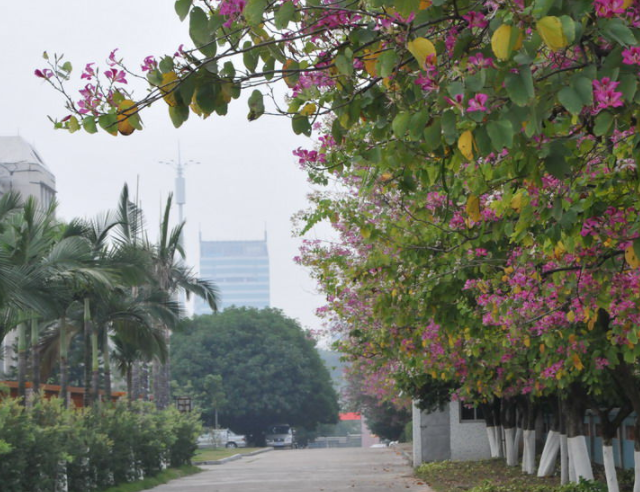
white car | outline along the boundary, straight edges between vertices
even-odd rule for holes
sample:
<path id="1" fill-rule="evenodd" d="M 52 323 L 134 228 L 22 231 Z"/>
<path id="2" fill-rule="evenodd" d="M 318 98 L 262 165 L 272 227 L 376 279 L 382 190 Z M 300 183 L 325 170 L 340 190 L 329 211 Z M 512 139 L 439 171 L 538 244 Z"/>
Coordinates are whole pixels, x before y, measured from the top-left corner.
<path id="1" fill-rule="evenodd" d="M 294 437 L 294 430 L 287 424 L 276 424 L 268 427 L 265 437 L 266 445 L 276 448 L 297 448 L 297 444 Z"/>
<path id="2" fill-rule="evenodd" d="M 203 434 L 197 438 L 198 447 L 215 447 L 238 448 L 246 447 L 247 444 L 245 436 L 236 434 L 229 429 L 214 429 L 207 433 Z"/>

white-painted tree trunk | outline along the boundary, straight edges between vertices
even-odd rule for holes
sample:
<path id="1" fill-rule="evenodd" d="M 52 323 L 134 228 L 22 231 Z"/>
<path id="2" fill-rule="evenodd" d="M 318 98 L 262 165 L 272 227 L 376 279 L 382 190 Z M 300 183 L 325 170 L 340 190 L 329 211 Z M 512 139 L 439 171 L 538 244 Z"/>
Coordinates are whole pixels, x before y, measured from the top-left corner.
<path id="1" fill-rule="evenodd" d="M 568 438 L 568 446 L 570 461 L 570 468 L 573 468 L 576 482 L 583 478 L 587 480 L 593 480 L 594 478 L 589 455 L 585 436 L 575 436 L 577 437 Z"/>
<path id="2" fill-rule="evenodd" d="M 516 461 L 519 457 L 520 451 L 520 449 L 523 439 L 523 430 L 520 426 L 516 428 L 515 442 L 516 456 Z"/>
<path id="3" fill-rule="evenodd" d="M 524 465 L 523 470 L 528 474 L 536 474 L 535 463 L 535 430 L 524 430 L 524 446 L 525 450 L 524 454 L 523 465 Z"/>
<path id="4" fill-rule="evenodd" d="M 569 471 L 568 441 L 566 434 L 561 434 L 560 438 L 561 474 L 561 484 L 566 484 L 570 482 Z"/>
<path id="5" fill-rule="evenodd" d="M 495 426 L 494 429 L 495 434 L 496 432 L 497 453 L 497 457 L 501 458 L 505 456 L 504 452 L 503 441 L 503 428 L 500 424 L 500 426 Z"/>
<path id="6" fill-rule="evenodd" d="M 515 428 L 508 428 L 504 429 L 506 450 L 506 462 L 507 466 L 518 466 L 518 456 L 515 438 L 516 434 Z"/>
<path id="7" fill-rule="evenodd" d="M 634 451 L 634 485 L 633 492 L 640 492 L 640 451 Z"/>
<path id="8" fill-rule="evenodd" d="M 523 430 L 523 452 L 522 457 L 521 468 L 522 472 L 526 472 L 526 465 L 528 461 L 528 452 L 529 450 L 527 446 L 527 432 L 529 432 L 530 431 Z"/>
<path id="9" fill-rule="evenodd" d="M 540 477 L 544 477 L 551 476 L 553 473 L 560 448 L 560 436 L 559 432 L 553 430 L 548 433 L 544 448 L 541 456 L 537 476 Z"/>
<path id="10" fill-rule="evenodd" d="M 486 429 L 489 442 L 489 443 L 491 458 L 495 458 L 498 457 L 497 448 L 496 436 L 495 431 L 495 426 L 487 426 Z"/>
<path id="11" fill-rule="evenodd" d="M 608 492 L 619 492 L 619 488 L 616 470 L 615 466 L 613 448 L 611 445 L 604 445 L 604 443 L 602 447 L 603 453 L 603 462 L 604 466 Z"/>

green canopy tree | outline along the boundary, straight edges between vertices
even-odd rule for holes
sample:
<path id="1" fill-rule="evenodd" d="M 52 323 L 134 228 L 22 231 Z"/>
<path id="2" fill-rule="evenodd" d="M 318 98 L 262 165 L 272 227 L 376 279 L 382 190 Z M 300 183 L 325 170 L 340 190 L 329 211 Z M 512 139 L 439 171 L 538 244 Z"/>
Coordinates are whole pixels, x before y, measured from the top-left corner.
<path id="1" fill-rule="evenodd" d="M 201 316 L 184 322 L 181 331 L 175 333 L 172 340 L 173 373 L 178 388 L 184 388 L 190 383 L 197 394 L 207 393 L 208 376 L 220 376 L 227 403 L 219 411 L 221 425 L 231 427 L 234 431 L 249 434 L 257 438 L 269 424 L 282 423 L 313 429 L 318 423 L 332 423 L 337 421 L 338 406 L 336 393 L 332 386 L 329 374 L 315 348 L 315 343 L 296 321 L 286 317 L 277 309 L 230 308 L 217 315 Z M 213 424 L 214 410 L 210 404 L 203 414 L 208 424 Z"/>

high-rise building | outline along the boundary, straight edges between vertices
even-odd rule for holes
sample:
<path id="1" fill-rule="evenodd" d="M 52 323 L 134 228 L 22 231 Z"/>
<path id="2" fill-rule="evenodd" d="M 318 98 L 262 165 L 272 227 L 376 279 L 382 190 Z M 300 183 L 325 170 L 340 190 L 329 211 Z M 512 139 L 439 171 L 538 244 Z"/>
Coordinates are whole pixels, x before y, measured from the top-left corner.
<path id="1" fill-rule="evenodd" d="M 11 190 L 19 192 L 24 199 L 29 196 L 34 196 L 42 207 L 48 207 L 55 198 L 55 178 L 33 146 L 26 142 L 21 136 L 0 137 L 0 196 Z M 16 330 L 8 332 L 4 340 L 0 340 L 0 346 L 2 353 L 0 359 L 0 372 L 8 373 L 14 363 L 15 355 L 13 349 L 16 337 Z"/>
<path id="2" fill-rule="evenodd" d="M 221 310 L 230 306 L 263 308 L 270 306 L 269 261 L 266 234 L 264 240 L 244 241 L 200 241 L 200 277 L 213 282 L 219 288 L 221 300 L 220 305 Z M 198 298 L 195 307 L 195 314 L 206 314 L 211 312 L 210 308 Z"/>

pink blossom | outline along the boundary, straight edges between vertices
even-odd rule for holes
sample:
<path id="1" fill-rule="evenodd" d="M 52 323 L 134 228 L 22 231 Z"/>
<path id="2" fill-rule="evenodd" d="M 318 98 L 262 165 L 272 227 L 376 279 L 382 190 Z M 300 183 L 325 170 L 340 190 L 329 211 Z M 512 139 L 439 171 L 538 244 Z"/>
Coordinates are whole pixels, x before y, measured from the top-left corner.
<path id="1" fill-rule="evenodd" d="M 484 57 L 483 53 L 479 53 L 476 55 L 470 56 L 468 60 L 470 66 L 474 68 L 480 69 L 487 68 L 496 68 L 492 58 L 488 57 Z"/>
<path id="2" fill-rule="evenodd" d="M 144 71 L 149 71 L 155 69 L 157 66 L 157 62 L 153 56 L 148 56 L 144 58 L 143 63 L 141 66 L 141 70 Z"/>
<path id="3" fill-rule="evenodd" d="M 35 76 L 40 77 L 38 78 L 50 79 L 53 75 L 53 71 L 49 69 L 45 69 L 41 70 L 37 69 L 34 72 Z"/>
<path id="4" fill-rule="evenodd" d="M 110 54 L 108 58 L 108 62 L 109 66 L 113 67 L 119 64 L 119 60 L 118 62 L 115 58 L 116 51 L 118 51 L 118 48 L 115 48 Z"/>
<path id="5" fill-rule="evenodd" d="M 597 16 L 602 17 L 612 17 L 624 13 L 624 0 L 594 0 L 594 5 Z"/>
<path id="6" fill-rule="evenodd" d="M 488 22 L 484 14 L 476 11 L 472 11 L 462 16 L 469 24 L 469 27 L 472 28 L 476 27 L 482 29 L 488 26 Z"/>
<path id="7" fill-rule="evenodd" d="M 85 79 L 90 80 L 95 76 L 95 72 L 92 66 L 96 63 L 87 63 L 85 67 L 84 71 L 81 76 L 81 79 Z"/>
<path id="8" fill-rule="evenodd" d="M 118 70 L 114 68 L 115 69 L 108 70 L 104 72 L 104 75 L 114 83 L 121 83 L 126 84 L 127 82 L 126 77 L 126 73 L 122 70 Z"/>
<path id="9" fill-rule="evenodd" d="M 483 111 L 487 111 L 485 104 L 488 99 L 488 95 L 481 93 L 479 93 L 469 100 L 468 105 L 468 112 Z"/>
<path id="10" fill-rule="evenodd" d="M 622 93 L 615 90 L 620 83 L 612 81 L 607 77 L 605 77 L 600 80 L 593 80 L 593 93 L 595 101 L 597 104 L 595 108 L 596 112 L 609 107 L 618 107 L 623 106 Z"/>
<path id="11" fill-rule="evenodd" d="M 623 63 L 629 65 L 640 65 L 640 47 L 634 46 L 633 47 L 625 48 L 622 52 L 623 59 Z"/>

